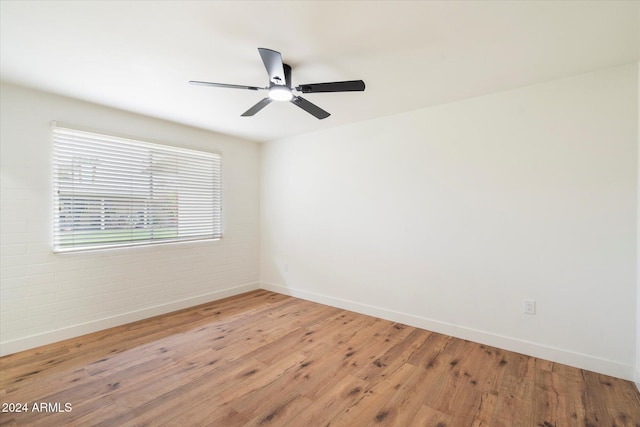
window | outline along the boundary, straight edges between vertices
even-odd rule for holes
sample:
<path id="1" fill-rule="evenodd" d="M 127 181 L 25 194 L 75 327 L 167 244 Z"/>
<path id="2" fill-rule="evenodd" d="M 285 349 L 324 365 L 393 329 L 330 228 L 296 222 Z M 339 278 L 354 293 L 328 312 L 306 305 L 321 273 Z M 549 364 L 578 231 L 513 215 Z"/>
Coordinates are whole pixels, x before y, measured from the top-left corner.
<path id="1" fill-rule="evenodd" d="M 53 245 L 56 252 L 123 246 L 221 238 L 221 158 L 219 154 L 189 150 L 58 127 L 53 128 L 53 180 L 54 204 Z"/>

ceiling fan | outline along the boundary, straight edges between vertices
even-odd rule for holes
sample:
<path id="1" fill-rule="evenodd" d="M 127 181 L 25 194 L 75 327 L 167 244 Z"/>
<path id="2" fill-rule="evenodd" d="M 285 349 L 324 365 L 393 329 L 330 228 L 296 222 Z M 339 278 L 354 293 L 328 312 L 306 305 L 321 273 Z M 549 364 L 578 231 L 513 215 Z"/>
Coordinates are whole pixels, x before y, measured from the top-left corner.
<path id="1" fill-rule="evenodd" d="M 243 116 L 252 116 L 274 101 L 288 101 L 301 108 L 319 119 L 323 119 L 329 116 L 328 112 L 300 96 L 294 95 L 293 91 L 304 93 L 363 91 L 366 83 L 360 80 L 307 84 L 303 84 L 295 87 L 291 87 L 291 67 L 283 63 L 280 52 L 263 48 L 257 48 L 269 76 L 269 87 L 248 86 L 197 81 L 189 81 L 190 84 L 226 88 L 254 90 L 268 90 L 268 96 L 257 103 L 241 115 Z"/>

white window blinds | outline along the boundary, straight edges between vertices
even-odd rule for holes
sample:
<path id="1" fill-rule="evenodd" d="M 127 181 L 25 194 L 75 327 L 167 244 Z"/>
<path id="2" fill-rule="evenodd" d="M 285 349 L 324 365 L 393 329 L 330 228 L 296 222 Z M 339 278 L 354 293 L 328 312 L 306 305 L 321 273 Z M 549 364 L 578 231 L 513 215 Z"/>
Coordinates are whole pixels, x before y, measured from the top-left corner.
<path id="1" fill-rule="evenodd" d="M 54 203 L 53 245 L 56 252 L 122 246 L 222 238 L 221 158 L 219 154 L 184 149 L 58 127 L 53 127 L 53 181 Z"/>

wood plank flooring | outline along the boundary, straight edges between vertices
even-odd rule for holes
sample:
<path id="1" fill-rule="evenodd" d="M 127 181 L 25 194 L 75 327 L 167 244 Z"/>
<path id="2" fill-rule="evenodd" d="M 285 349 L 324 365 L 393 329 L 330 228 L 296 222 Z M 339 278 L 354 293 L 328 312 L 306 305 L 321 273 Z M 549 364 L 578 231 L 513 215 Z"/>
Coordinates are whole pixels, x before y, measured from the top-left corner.
<path id="1" fill-rule="evenodd" d="M 0 401 L 3 405 L 27 403 L 27 412 L 0 412 L 0 426 L 294 426 L 382 426 L 481 427 L 640 426 L 640 394 L 631 382 L 355 313 L 264 291 L 253 292 L 0 358 Z"/>

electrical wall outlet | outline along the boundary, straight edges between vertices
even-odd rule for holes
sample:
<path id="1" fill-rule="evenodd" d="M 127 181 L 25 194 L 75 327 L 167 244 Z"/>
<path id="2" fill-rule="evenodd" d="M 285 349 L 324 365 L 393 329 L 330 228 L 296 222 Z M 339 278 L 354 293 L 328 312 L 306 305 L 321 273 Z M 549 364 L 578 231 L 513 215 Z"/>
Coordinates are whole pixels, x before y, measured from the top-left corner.
<path id="1" fill-rule="evenodd" d="M 523 309 L 525 314 L 535 315 L 536 307 L 536 301 L 534 300 L 524 300 L 523 305 Z"/>

